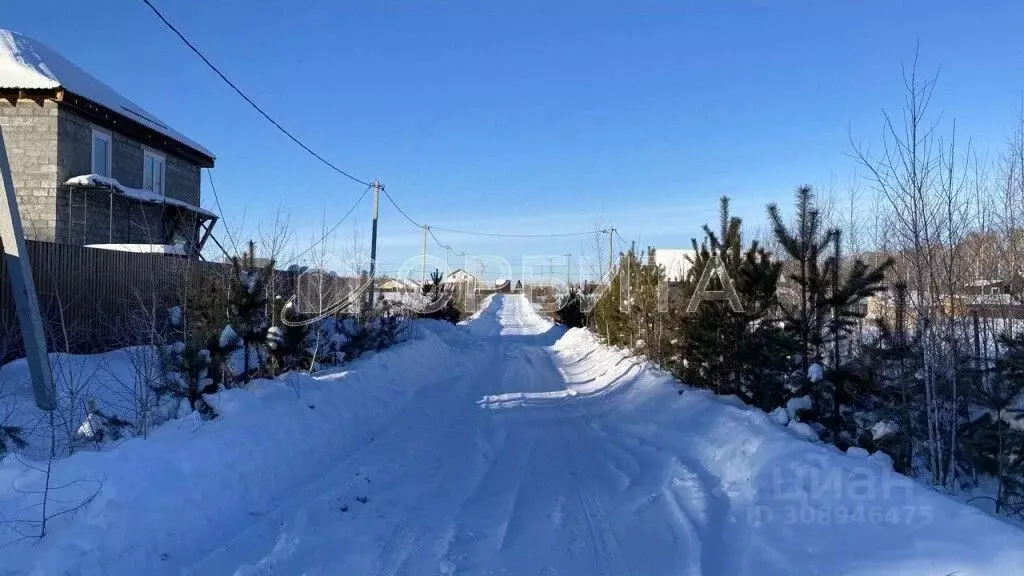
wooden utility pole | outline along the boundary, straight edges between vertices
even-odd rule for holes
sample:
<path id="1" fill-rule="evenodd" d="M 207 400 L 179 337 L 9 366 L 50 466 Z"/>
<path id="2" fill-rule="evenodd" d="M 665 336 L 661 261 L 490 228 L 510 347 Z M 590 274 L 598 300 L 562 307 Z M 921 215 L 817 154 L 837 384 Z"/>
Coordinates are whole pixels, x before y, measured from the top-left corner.
<path id="1" fill-rule="evenodd" d="M 377 253 L 378 220 L 379 210 L 379 197 L 382 186 L 379 181 L 374 180 L 371 185 L 373 192 L 372 223 L 371 234 L 370 265 L 369 273 L 370 281 L 368 300 L 368 308 L 372 310 L 374 305 L 375 291 L 376 287 L 375 282 L 375 277 Z"/>
<path id="2" fill-rule="evenodd" d="M 55 407 L 55 390 L 39 308 L 39 304 L 29 261 L 12 177 L 2 131 L 0 128 L 0 188 L 5 200 L 0 203 L 0 240 L 3 248 L 7 274 L 9 278 L 31 377 L 36 404 L 41 410 L 52 411 Z"/>
<path id="3" fill-rule="evenodd" d="M 607 231 L 608 235 L 609 249 L 609 266 L 608 271 L 609 283 L 612 276 L 612 269 L 614 264 L 613 257 L 613 236 L 615 232 L 615 228 L 609 228 Z"/>
<path id="4" fill-rule="evenodd" d="M 422 226 L 423 230 L 422 250 L 421 259 L 421 288 L 425 283 L 425 279 L 427 247 L 427 238 L 429 230 L 429 226 L 425 224 Z"/>

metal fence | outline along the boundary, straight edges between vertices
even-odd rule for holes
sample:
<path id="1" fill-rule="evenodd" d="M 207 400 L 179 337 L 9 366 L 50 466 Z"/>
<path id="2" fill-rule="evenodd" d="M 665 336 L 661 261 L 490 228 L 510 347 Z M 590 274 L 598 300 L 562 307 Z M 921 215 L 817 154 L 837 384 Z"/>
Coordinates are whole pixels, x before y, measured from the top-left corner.
<path id="1" fill-rule="evenodd" d="M 170 307 L 181 303 L 190 286 L 199 286 L 204 279 L 226 278 L 230 271 L 230 265 L 158 254 L 137 253 L 27 240 L 27 252 L 38 295 L 49 350 L 77 353 L 92 353 L 128 345 L 144 343 L 126 327 L 143 322 L 164 322 Z M 6 360 L 20 355 L 22 346 L 6 265 L 0 260 L 0 358 Z M 272 293 L 287 298 L 295 290 L 294 274 L 276 271 L 271 288 Z"/>

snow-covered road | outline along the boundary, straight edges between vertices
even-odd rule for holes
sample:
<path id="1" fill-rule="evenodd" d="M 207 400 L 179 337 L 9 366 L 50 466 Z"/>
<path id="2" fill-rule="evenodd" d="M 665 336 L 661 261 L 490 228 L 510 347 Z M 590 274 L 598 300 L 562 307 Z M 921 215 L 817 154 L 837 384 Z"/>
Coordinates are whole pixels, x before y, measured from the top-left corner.
<path id="1" fill-rule="evenodd" d="M 451 339 L 463 360 L 448 367 L 424 358 L 423 373 L 448 375 L 429 386 L 419 386 L 388 423 L 363 445 L 336 462 L 321 462 L 322 475 L 185 569 L 191 573 L 367 575 L 490 574 L 527 575 L 670 575 L 951 574 L 1011 574 L 1024 572 L 1024 532 L 916 486 L 870 459 L 857 459 L 805 441 L 756 412 L 691 390 L 679 396 L 666 376 L 649 365 L 600 345 L 584 331 L 565 333 L 537 315 L 524 298 L 499 296 Z"/>

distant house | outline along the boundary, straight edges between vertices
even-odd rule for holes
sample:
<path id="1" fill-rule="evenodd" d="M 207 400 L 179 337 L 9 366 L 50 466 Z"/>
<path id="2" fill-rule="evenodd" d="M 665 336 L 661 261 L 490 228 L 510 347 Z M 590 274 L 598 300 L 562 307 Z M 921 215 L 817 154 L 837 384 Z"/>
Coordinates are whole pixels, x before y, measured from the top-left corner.
<path id="1" fill-rule="evenodd" d="M 654 252 L 654 259 L 655 263 L 663 267 L 665 271 L 665 279 L 671 282 L 679 282 L 684 281 L 692 265 L 692 259 L 696 257 L 696 252 L 691 249 L 672 249 L 656 248 Z"/>
<path id="2" fill-rule="evenodd" d="M 462 269 L 456 269 L 443 279 L 442 283 L 446 284 L 477 283 L 477 277 L 470 273 Z"/>
<path id="3" fill-rule="evenodd" d="M 379 281 L 378 290 L 382 292 L 397 292 L 418 291 L 420 287 L 419 283 L 411 279 L 399 278 L 384 278 Z"/>
<path id="4" fill-rule="evenodd" d="M 517 280 L 517 282 L 516 282 L 513 290 L 515 293 L 519 293 L 523 291 L 523 286 L 521 280 Z"/>
<path id="5" fill-rule="evenodd" d="M 171 252 L 198 253 L 217 220 L 216 214 L 200 208 L 201 169 L 214 166 L 214 155 L 43 44 L 18 33 L 0 30 L 0 121 L 26 235 L 28 239 L 79 245 L 165 245 L 182 247 Z"/>

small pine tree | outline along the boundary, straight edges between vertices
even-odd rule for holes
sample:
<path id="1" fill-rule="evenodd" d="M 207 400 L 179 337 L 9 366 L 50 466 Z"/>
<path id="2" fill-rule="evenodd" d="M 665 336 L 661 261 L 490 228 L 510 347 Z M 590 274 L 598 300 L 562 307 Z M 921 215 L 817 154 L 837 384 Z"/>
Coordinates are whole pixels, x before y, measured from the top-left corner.
<path id="1" fill-rule="evenodd" d="M 985 384 L 974 389 L 973 403 L 984 411 L 967 425 L 961 432 L 970 448 L 969 454 L 977 470 L 994 478 L 997 482 L 995 513 L 1010 511 L 1019 514 L 1024 510 L 1024 426 L 1024 413 L 1019 403 L 1024 394 L 1024 335 L 1001 334 L 999 340 L 1003 353 L 996 361 Z"/>
<path id="2" fill-rule="evenodd" d="M 744 250 L 742 239 L 740 218 L 730 216 L 728 198 L 721 199 L 719 231 L 704 226 L 705 237 L 699 245 L 696 239 L 692 240 L 695 255 L 688 275 L 680 287 L 681 299 L 672 309 L 673 336 L 677 357 L 672 368 L 682 381 L 724 394 L 736 394 L 749 403 L 768 410 L 780 404 L 788 357 L 792 352 L 792 341 L 773 318 L 777 309 L 775 293 L 782 267 L 755 240 Z M 722 301 L 703 301 L 693 313 L 684 312 L 696 290 L 699 280 L 716 255 L 719 259 L 740 300 L 743 312 L 735 312 L 729 303 Z M 708 290 L 722 289 L 720 278 L 713 276 Z"/>
<path id="3" fill-rule="evenodd" d="M 311 358 L 308 348 L 309 326 L 303 320 L 292 305 L 291 301 L 285 301 L 279 297 L 274 312 L 274 324 L 267 332 L 266 343 L 269 354 L 270 366 L 273 375 L 278 375 L 284 372 L 297 369 L 304 363 L 308 364 Z"/>
<path id="4" fill-rule="evenodd" d="M 261 361 L 259 351 L 260 346 L 265 344 L 268 325 L 266 288 L 267 280 L 273 273 L 273 260 L 259 267 L 256 262 L 255 243 L 250 240 L 247 252 L 231 260 L 233 273 L 230 282 L 227 316 L 228 322 L 240 339 L 244 354 L 242 380 L 248 382 Z M 257 358 L 257 366 L 251 366 L 253 351 Z"/>
<path id="5" fill-rule="evenodd" d="M 621 299 L 621 285 L 625 276 L 622 272 L 623 268 L 623 262 L 626 258 L 626 253 L 620 253 L 618 270 L 611 274 L 609 284 L 595 304 L 594 310 L 595 326 L 597 334 L 606 344 L 614 346 L 622 346 L 630 344 L 627 334 L 626 315 L 622 310 Z"/>
<path id="6" fill-rule="evenodd" d="M 198 411 L 203 418 L 209 420 L 217 416 L 213 408 L 204 400 L 203 395 L 217 393 L 218 385 L 210 376 L 211 356 L 209 351 L 194 344 L 179 343 L 166 348 L 164 355 L 164 377 L 161 384 L 155 388 L 155 392 L 159 395 L 186 400 L 192 410 Z"/>
<path id="7" fill-rule="evenodd" d="M 443 283 L 443 274 L 436 268 L 430 275 L 430 281 L 424 284 L 421 289 L 424 296 L 430 298 L 425 307 L 426 311 L 419 314 L 420 318 L 443 320 L 454 324 L 458 322 L 462 314 L 458 308 L 452 290 L 446 290 Z"/>
<path id="8" fill-rule="evenodd" d="M 854 415 L 856 402 L 866 388 L 867 380 L 858 357 L 844 357 L 843 345 L 857 327 L 857 322 L 865 316 L 866 312 L 860 304 L 866 299 L 884 290 L 885 271 L 891 264 L 891 259 L 872 269 L 860 260 L 854 260 L 845 277 L 842 270 L 841 232 L 836 228 L 832 233 L 833 254 L 825 261 L 824 274 L 829 280 L 829 292 L 816 306 L 827 308 L 828 316 L 825 327 L 826 342 L 830 355 L 829 369 L 825 372 L 823 385 L 816 386 L 817 397 L 826 397 L 832 406 L 821 405 L 820 412 L 828 412 L 820 421 L 827 429 L 826 440 L 843 449 L 856 443 L 859 433 Z"/>
<path id="9" fill-rule="evenodd" d="M 868 365 L 871 386 L 868 424 L 872 430 L 861 434 L 859 441 L 861 446 L 870 450 L 880 449 L 892 457 L 895 471 L 908 475 L 912 474 L 917 432 L 924 424 L 924 407 L 920 400 L 922 396 L 921 363 L 921 336 L 911 325 L 908 291 L 906 284 L 898 283 L 891 288 L 893 305 L 888 318 L 884 315 L 876 319 L 877 336 L 873 341 L 863 344 L 862 353 Z"/>
<path id="10" fill-rule="evenodd" d="M 851 406 L 856 398 L 855 389 L 864 385 L 860 369 L 853 360 L 842 356 L 843 343 L 850 335 L 857 319 L 863 317 L 862 302 L 870 296 L 884 289 L 883 280 L 891 260 L 872 269 L 858 259 L 854 261 L 846 275 L 842 274 L 841 233 L 838 229 L 824 229 L 813 191 L 809 186 L 802 186 L 796 192 L 796 223 L 792 231 L 785 223 L 776 204 L 769 205 L 768 211 L 776 239 L 790 258 L 793 270 L 789 277 L 795 288 L 780 298 L 783 315 L 799 346 L 799 372 L 793 380 L 792 397 L 812 396 L 812 408 L 801 415 L 802 420 L 814 422 L 819 432 L 825 431 L 827 440 L 842 447 L 853 442 L 857 435 Z M 820 365 L 829 366 L 822 376 Z"/>
<path id="11" fill-rule="evenodd" d="M 584 312 L 584 300 L 582 292 L 576 286 L 570 286 L 569 291 L 559 302 L 554 314 L 555 321 L 569 328 L 581 328 L 586 326 L 587 322 L 586 314 Z"/>

